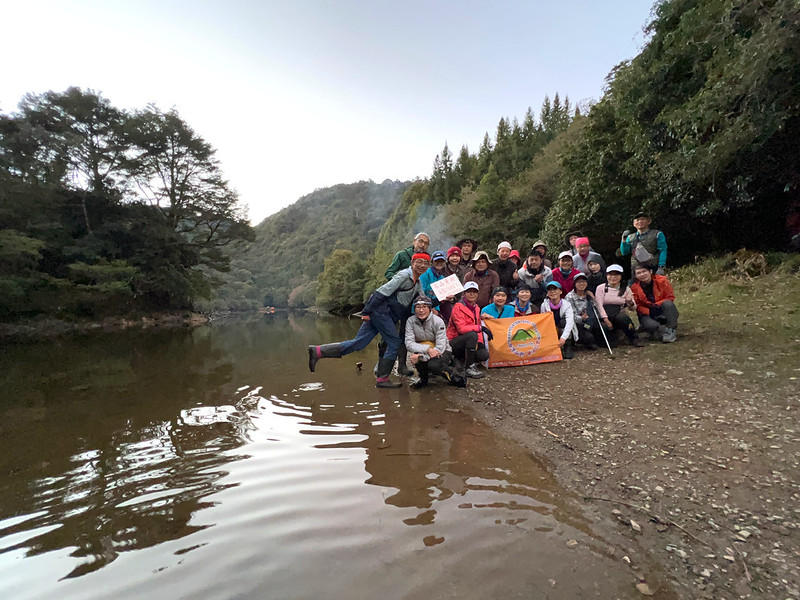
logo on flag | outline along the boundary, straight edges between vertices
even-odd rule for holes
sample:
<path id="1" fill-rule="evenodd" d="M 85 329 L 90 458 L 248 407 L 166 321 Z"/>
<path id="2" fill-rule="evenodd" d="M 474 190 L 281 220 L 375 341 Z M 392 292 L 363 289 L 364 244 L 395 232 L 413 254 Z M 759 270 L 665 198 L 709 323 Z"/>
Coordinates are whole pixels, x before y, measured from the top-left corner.
<path id="1" fill-rule="evenodd" d="M 516 366 L 561 360 L 562 357 L 558 341 L 558 336 L 552 313 L 546 313 L 519 317 L 486 320 L 485 324 L 493 334 L 493 338 L 488 344 L 489 354 L 488 367 L 495 367 Z"/>

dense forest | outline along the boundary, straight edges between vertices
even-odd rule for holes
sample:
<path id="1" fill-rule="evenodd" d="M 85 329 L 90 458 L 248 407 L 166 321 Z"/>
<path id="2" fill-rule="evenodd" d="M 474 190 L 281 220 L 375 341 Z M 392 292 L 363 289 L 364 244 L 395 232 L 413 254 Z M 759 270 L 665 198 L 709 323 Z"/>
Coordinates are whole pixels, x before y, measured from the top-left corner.
<path id="1" fill-rule="evenodd" d="M 236 240 L 252 239 L 253 232 L 233 190 L 223 178 L 213 149 L 174 111 L 163 112 L 152 106 L 134 112 L 117 109 L 98 93 L 72 88 L 65 91 L 25 96 L 15 113 L 0 116 L 0 317 L 5 320 L 41 314 L 96 317 L 192 307 L 197 299 L 211 295 L 216 273 L 228 270 L 230 259 L 223 249 Z"/>
<path id="2" fill-rule="evenodd" d="M 611 70 L 602 99 L 589 106 L 574 107 L 567 96 L 545 98 L 537 114 L 530 107 L 522 119 L 503 117 L 475 152 L 463 145 L 455 155 L 447 144 L 434 159 L 431 176 L 411 182 L 359 183 L 318 190 L 258 225 L 253 242 L 243 241 L 251 234 L 206 145 L 173 113 L 163 114 L 152 108 L 131 115 L 115 110 L 98 96 L 77 91 L 26 98 L 17 113 L 0 120 L 0 315 L 55 309 L 95 311 L 107 300 L 156 306 L 199 306 L 206 309 L 250 309 L 263 305 L 320 307 L 342 311 L 358 305 L 383 279 L 384 270 L 397 250 L 407 246 L 417 230 L 431 234 L 433 251 L 469 234 L 491 251 L 502 238 L 523 250 L 542 237 L 555 252 L 567 231 L 582 230 L 604 256 L 612 256 L 635 211 L 646 210 L 670 239 L 669 266 L 679 266 L 698 256 L 741 248 L 785 249 L 800 227 L 800 9 L 796 0 L 663 0 L 655 3 L 641 53 Z M 173 197 L 179 182 L 159 179 L 170 160 L 197 160 L 210 177 L 198 176 L 190 185 L 211 186 L 219 203 L 207 202 L 204 191 Z M 169 150 L 168 133 L 188 149 L 197 144 L 206 149 L 206 159 Z M 74 95 L 94 100 L 96 112 L 68 104 Z M 225 282 L 208 301 L 213 282 Z M 34 292 L 43 292 L 32 305 L 25 300 Z M 211 275 L 229 264 L 233 267 L 220 277 Z M 189 138 L 176 134 L 185 127 Z"/>

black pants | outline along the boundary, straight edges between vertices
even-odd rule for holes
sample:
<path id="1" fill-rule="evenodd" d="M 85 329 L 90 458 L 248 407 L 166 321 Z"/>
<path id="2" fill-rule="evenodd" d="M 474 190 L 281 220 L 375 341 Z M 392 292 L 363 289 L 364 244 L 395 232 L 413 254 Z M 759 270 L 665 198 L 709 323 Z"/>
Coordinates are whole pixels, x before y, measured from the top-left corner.
<path id="1" fill-rule="evenodd" d="M 470 332 L 457 336 L 449 342 L 452 349 L 453 355 L 456 359 L 468 366 L 467 361 L 467 355 L 468 351 L 474 354 L 474 361 L 479 362 L 483 362 L 489 358 L 489 352 L 483 344 L 478 342 L 478 332 Z"/>

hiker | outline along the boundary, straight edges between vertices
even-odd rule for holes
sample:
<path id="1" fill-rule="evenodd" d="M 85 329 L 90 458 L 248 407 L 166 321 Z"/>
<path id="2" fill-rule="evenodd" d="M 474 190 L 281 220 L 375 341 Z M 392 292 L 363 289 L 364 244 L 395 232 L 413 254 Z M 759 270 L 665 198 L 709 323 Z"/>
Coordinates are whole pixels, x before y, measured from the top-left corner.
<path id="1" fill-rule="evenodd" d="M 485 320 L 514 317 L 514 309 L 512 305 L 507 304 L 508 296 L 506 289 L 502 286 L 498 286 L 493 290 L 492 299 L 492 304 L 488 305 L 481 310 L 481 317 Z"/>
<path id="2" fill-rule="evenodd" d="M 565 239 L 564 245 L 562 247 L 573 255 L 577 253 L 576 242 L 578 238 L 584 237 L 582 232 L 578 231 L 574 231 L 566 234 L 564 239 Z"/>
<path id="3" fill-rule="evenodd" d="M 581 272 L 573 268 L 573 261 L 572 254 L 568 251 L 564 251 L 559 254 L 558 260 L 559 264 L 559 268 L 552 270 L 552 280 L 558 282 L 564 295 L 568 294 L 573 288 L 573 283 L 574 277 Z"/>
<path id="4" fill-rule="evenodd" d="M 455 274 L 458 278 L 463 284 L 465 272 L 469 269 L 461 263 L 462 254 L 460 248 L 454 246 L 449 248 L 446 255 L 447 264 L 446 265 L 446 276 Z"/>
<path id="5" fill-rule="evenodd" d="M 654 274 L 649 266 L 639 264 L 633 272 L 637 280 L 631 287 L 640 323 L 640 329 L 647 332 L 655 339 L 661 333 L 662 343 L 671 343 L 676 341 L 678 320 L 679 314 L 674 302 L 675 298 L 673 289 L 666 276 Z M 663 332 L 659 331 L 663 325 Z"/>
<path id="6" fill-rule="evenodd" d="M 546 295 L 546 285 L 553 277 L 552 270 L 544 264 L 541 254 L 535 249 L 532 249 L 529 254 L 524 265 L 518 271 L 519 282 L 518 289 L 523 283 L 530 287 L 531 295 L 531 299 L 536 305 L 540 305 Z"/>
<path id="7" fill-rule="evenodd" d="M 650 229 L 651 219 L 646 212 L 639 212 L 634 216 L 633 225 L 636 230 L 633 234 L 629 230 L 623 231 L 620 247 L 621 256 L 631 255 L 631 272 L 635 270 L 638 265 L 644 265 L 649 267 L 658 275 L 663 276 L 667 258 L 667 243 L 663 232 L 655 229 Z"/>
<path id="8" fill-rule="evenodd" d="M 588 268 L 587 278 L 588 282 L 588 290 L 593 294 L 595 294 L 598 287 L 607 283 L 607 275 L 603 271 L 603 269 L 600 263 L 593 259 L 589 259 L 587 264 Z"/>
<path id="9" fill-rule="evenodd" d="M 431 258 L 431 266 L 420 278 L 420 282 L 423 294 L 427 296 L 431 301 L 433 308 L 438 308 L 440 303 L 432 289 L 431 284 L 442 279 L 447 276 L 446 271 L 446 261 L 445 254 L 441 251 L 435 251 Z"/>
<path id="10" fill-rule="evenodd" d="M 607 283 L 598 286 L 595 295 L 599 315 L 609 330 L 622 331 L 632 346 L 639 347 L 643 345 L 637 334 L 633 322 L 627 311 L 636 311 L 636 305 L 631 288 L 626 284 L 622 284 L 623 266 L 614 263 L 606 269 Z M 616 336 L 609 336 L 612 343 L 616 346 Z"/>
<path id="11" fill-rule="evenodd" d="M 589 274 L 588 263 L 591 259 L 601 264 L 601 269 L 604 270 L 606 266 L 604 261 L 600 254 L 591 250 L 590 242 L 588 237 L 580 237 L 575 240 L 576 251 L 573 255 L 573 267 L 588 276 Z"/>
<path id="12" fill-rule="evenodd" d="M 520 254 L 518 250 L 511 250 L 509 257 L 509 260 L 513 261 L 517 269 L 520 267 L 521 263 L 521 259 Z"/>
<path id="13" fill-rule="evenodd" d="M 512 250 L 511 243 L 504 241 L 498 245 L 497 250 L 498 258 L 491 262 L 490 268 L 498 273 L 499 277 L 499 285 L 505 288 L 509 293 L 513 294 L 518 280 L 517 266 L 510 258 L 510 254 Z"/>
<path id="14" fill-rule="evenodd" d="M 414 300 L 414 314 L 407 320 L 404 339 L 410 362 L 415 366 L 419 376 L 419 380 L 411 384 L 411 388 L 420 388 L 428 385 L 430 375 L 441 376 L 452 385 L 459 387 L 466 387 L 466 378 L 457 372 L 454 366 L 452 351 L 446 334 L 447 326 L 441 318 L 432 312 L 431 299 L 423 295 Z"/>
<path id="15" fill-rule="evenodd" d="M 543 264 L 552 270 L 552 263 L 547 257 L 547 246 L 543 240 L 537 240 L 532 247 L 532 251 L 538 252 L 542 256 Z"/>
<path id="16" fill-rule="evenodd" d="M 308 347 L 310 371 L 314 373 L 317 361 L 323 358 L 339 358 L 350 353 L 364 349 L 379 333 L 386 344 L 386 350 L 379 359 L 376 369 L 376 388 L 396 388 L 401 386 L 401 382 L 393 382 L 388 378 L 402 345 L 405 354 L 405 347 L 402 343 L 397 328 L 399 321 L 407 319 L 413 298 L 421 294 L 420 276 L 428 269 L 430 256 L 426 253 L 414 253 L 412 257 L 411 266 L 398 272 L 391 280 L 373 292 L 362 310 L 362 323 L 355 337 L 347 341 L 322 345 L 312 345 Z"/>
<path id="17" fill-rule="evenodd" d="M 496 287 L 500 285 L 500 278 L 497 272 L 489 268 L 489 259 L 487 253 L 483 251 L 479 251 L 475 253 L 474 262 L 474 266 L 465 273 L 464 280 L 465 285 L 471 281 L 477 283 L 479 287 L 479 293 L 477 301 L 479 308 L 487 306 L 491 301 L 491 293 Z"/>
<path id="18" fill-rule="evenodd" d="M 456 242 L 455 246 L 459 248 L 461 252 L 461 263 L 466 270 L 473 266 L 474 254 L 477 250 L 478 242 L 471 238 L 464 238 Z"/>
<path id="19" fill-rule="evenodd" d="M 387 280 L 391 280 L 399 271 L 410 266 L 413 254 L 421 252 L 427 253 L 428 247 L 430 243 L 430 237 L 425 232 L 419 232 L 414 238 L 412 246 L 397 252 L 394 257 L 390 265 L 385 272 L 385 276 Z"/>
<path id="20" fill-rule="evenodd" d="M 531 300 L 532 296 L 530 287 L 527 283 L 521 282 L 518 286 L 517 291 L 517 295 L 512 305 L 514 312 L 513 316 L 518 317 L 539 313 L 539 304 L 535 303 Z"/>
<path id="21" fill-rule="evenodd" d="M 574 279 L 574 288 L 565 298 L 572 306 L 575 324 L 578 334 L 575 343 L 580 343 L 590 350 L 596 350 L 598 346 L 598 340 L 602 339 L 601 327 L 604 325 L 599 321 L 594 304 L 594 296 L 588 290 L 588 277 L 582 273 L 578 273 Z"/>
<path id="22" fill-rule="evenodd" d="M 547 283 L 547 299 L 544 300 L 541 306 L 541 313 L 552 313 L 554 317 L 555 323 L 559 336 L 559 345 L 562 351 L 563 358 L 569 360 L 574 358 L 574 340 L 579 336 L 575 326 L 574 313 L 570 303 L 562 299 L 562 289 L 561 284 L 557 281 L 552 281 Z"/>
<path id="23" fill-rule="evenodd" d="M 464 291 L 462 299 L 454 305 L 447 331 L 447 336 L 449 340 L 453 354 L 457 362 L 464 370 L 467 377 L 476 378 L 481 378 L 485 376 L 477 366 L 476 362 L 482 362 L 488 359 L 489 355 L 485 342 L 492 339 L 492 333 L 481 324 L 480 308 L 477 303 L 479 291 L 479 285 L 473 281 L 467 281 L 464 286 Z"/>

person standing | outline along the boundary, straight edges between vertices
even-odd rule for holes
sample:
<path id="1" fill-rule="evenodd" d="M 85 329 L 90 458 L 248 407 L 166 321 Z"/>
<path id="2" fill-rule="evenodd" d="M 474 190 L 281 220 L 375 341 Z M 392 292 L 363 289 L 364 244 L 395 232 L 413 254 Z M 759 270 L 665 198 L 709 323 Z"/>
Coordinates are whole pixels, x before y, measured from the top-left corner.
<path id="1" fill-rule="evenodd" d="M 663 232 L 655 229 L 650 229 L 651 219 L 646 212 L 639 212 L 634 216 L 633 225 L 636 231 L 632 234 L 629 229 L 623 232 L 620 247 L 620 255 L 625 256 L 630 255 L 632 272 L 640 265 L 647 266 L 658 275 L 663 276 L 667 260 L 667 243 Z"/>
<path id="2" fill-rule="evenodd" d="M 590 272 L 587 264 L 591 261 L 599 263 L 602 271 L 606 266 L 604 261 L 600 254 L 591 250 L 590 242 L 588 237 L 576 238 L 576 251 L 573 255 L 573 267 L 588 276 Z"/>
<path id="3" fill-rule="evenodd" d="M 467 269 L 471 268 L 474 255 L 477 251 L 478 244 L 477 241 L 471 238 L 464 238 L 456 242 L 455 246 L 459 248 L 461 252 L 461 264 Z"/>
<path id="4" fill-rule="evenodd" d="M 489 268 L 490 265 L 488 255 L 483 251 L 478 251 L 475 255 L 473 268 L 469 269 L 464 277 L 464 284 L 471 281 L 476 283 L 479 288 L 479 294 L 477 300 L 478 305 L 481 309 L 491 302 L 491 295 L 493 290 L 500 285 L 500 279 L 497 272 Z"/>
<path id="5" fill-rule="evenodd" d="M 575 276 L 581 272 L 573 267 L 573 261 L 572 254 L 568 251 L 564 251 L 559 254 L 558 259 L 559 267 L 552 271 L 552 280 L 559 283 L 562 294 L 566 295 L 573 289 Z"/>
<path id="6" fill-rule="evenodd" d="M 412 246 L 406 248 L 396 253 L 390 265 L 385 272 L 385 277 L 387 281 L 392 279 L 396 273 L 403 269 L 408 268 L 411 264 L 412 257 L 415 253 L 422 252 L 427 252 L 430 242 L 430 237 L 424 231 L 416 234 L 413 241 Z"/>
<path id="7" fill-rule="evenodd" d="M 499 285 L 503 287 L 513 296 L 519 276 L 517 272 L 518 267 L 510 258 L 512 248 L 510 242 L 504 241 L 497 246 L 497 253 L 498 257 L 491 263 L 490 268 L 498 273 L 500 282 Z"/>
<path id="8" fill-rule="evenodd" d="M 408 317 L 413 298 L 422 293 L 420 277 L 429 268 L 430 256 L 426 253 L 415 253 L 412 257 L 411 266 L 398 272 L 391 280 L 376 290 L 369 298 L 362 311 L 362 323 L 355 337 L 347 341 L 321 345 L 308 345 L 309 369 L 313 373 L 319 360 L 325 358 L 339 358 L 350 353 L 364 349 L 379 333 L 386 344 L 385 353 L 379 358 L 375 373 L 376 377 L 376 388 L 396 388 L 401 386 L 400 382 L 390 381 L 389 376 L 402 344 L 398 329 L 398 323 Z"/>
<path id="9" fill-rule="evenodd" d="M 536 249 L 532 249 L 529 254 L 525 263 L 518 271 L 519 280 L 518 285 L 518 290 L 523 283 L 528 285 L 531 295 L 531 301 L 539 306 L 546 296 L 546 285 L 553 277 L 552 270 L 544 264 L 542 256 Z"/>

